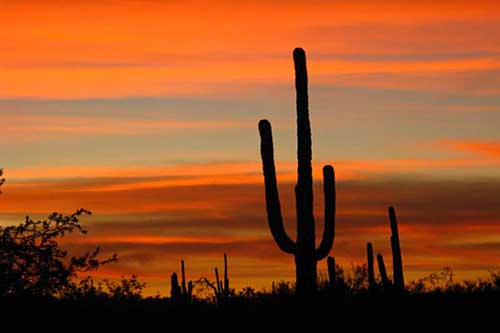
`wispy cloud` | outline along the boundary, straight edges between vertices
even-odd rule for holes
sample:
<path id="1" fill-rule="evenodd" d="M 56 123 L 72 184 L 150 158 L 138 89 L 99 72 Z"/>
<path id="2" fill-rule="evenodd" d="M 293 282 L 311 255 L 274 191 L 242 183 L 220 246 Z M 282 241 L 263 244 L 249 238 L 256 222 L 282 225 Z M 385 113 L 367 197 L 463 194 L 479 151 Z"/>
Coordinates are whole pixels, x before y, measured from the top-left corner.
<path id="1" fill-rule="evenodd" d="M 38 97 L 63 99 L 135 96 L 219 96 L 223 94 L 244 94 L 249 89 L 265 92 L 268 85 L 289 84 L 290 50 L 297 45 L 307 46 L 311 54 L 311 72 L 326 77 L 333 75 L 365 75 L 357 84 L 373 78 L 373 74 L 400 75 L 397 81 L 410 85 L 417 73 L 424 77 L 453 72 L 472 72 L 499 69 L 496 13 L 499 5 L 491 0 L 474 3 L 469 1 L 411 4 L 401 0 L 365 2 L 321 1 L 305 4 L 293 0 L 285 6 L 278 2 L 229 4 L 223 1 L 215 5 L 206 1 L 194 1 L 189 3 L 155 2 L 144 4 L 130 2 L 80 3 L 62 7 L 52 3 L 41 5 L 35 2 L 3 5 L 0 24 L 3 43 L 0 47 L 0 61 L 2 65 L 2 79 L 0 83 L 0 98 Z M 447 77 L 456 88 L 461 82 L 459 77 Z M 371 87 L 375 89 L 385 88 L 372 82 Z M 261 18 L 256 26 L 254 14 Z"/>
<path id="2" fill-rule="evenodd" d="M 500 159 L 500 141 L 491 141 L 487 142 L 483 141 L 465 140 L 464 141 L 452 140 L 444 141 L 441 143 L 444 147 L 452 150 L 465 152 L 470 153 L 481 156 L 485 156 L 494 159 Z"/>
<path id="3" fill-rule="evenodd" d="M 9 125 L 2 130 L 4 140 L 9 140 L 18 141 L 52 139 L 65 135 L 78 136 L 95 136 L 134 135 L 157 133 L 164 131 L 205 130 L 214 130 L 226 128 L 242 128 L 255 127 L 254 123 L 246 123 L 241 121 L 219 120 L 215 121 L 201 120 L 195 120 L 157 119 L 148 117 L 123 119 L 118 117 L 113 118 L 109 117 L 71 117 L 37 116 L 33 115 L 19 116 L 10 114 L 2 116 L 2 121 Z"/>

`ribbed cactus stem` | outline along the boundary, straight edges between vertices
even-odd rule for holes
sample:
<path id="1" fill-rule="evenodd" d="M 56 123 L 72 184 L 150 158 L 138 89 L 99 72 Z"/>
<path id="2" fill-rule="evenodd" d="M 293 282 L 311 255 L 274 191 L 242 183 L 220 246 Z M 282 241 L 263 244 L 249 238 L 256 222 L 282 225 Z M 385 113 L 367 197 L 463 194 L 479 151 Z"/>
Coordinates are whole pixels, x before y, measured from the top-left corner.
<path id="1" fill-rule="evenodd" d="M 388 278 L 386 269 L 383 257 L 381 254 L 377 254 L 377 259 L 379 271 L 381 278 L 384 290 L 384 291 L 388 291 L 390 287 L 390 283 Z"/>
<path id="2" fill-rule="evenodd" d="M 373 248 L 372 243 L 368 242 L 367 245 L 367 252 L 368 272 L 368 276 L 369 290 L 372 291 L 375 289 L 375 284 L 374 265 L 374 261 Z"/>
<path id="3" fill-rule="evenodd" d="M 398 228 L 395 210 L 393 207 L 389 207 L 389 212 L 391 232 L 391 245 L 393 257 L 393 265 L 394 285 L 397 290 L 403 291 L 405 287 L 404 284 L 404 279 L 402 259 L 401 252 L 399 236 Z"/>
<path id="4" fill-rule="evenodd" d="M 309 114 L 307 65 L 304 49 L 296 48 L 293 53 L 295 72 L 297 124 L 297 154 L 298 164 L 297 168 L 298 178 L 295 188 L 297 223 L 297 239 L 295 243 L 285 232 L 277 185 L 271 124 L 266 120 L 262 120 L 258 123 L 261 140 L 261 154 L 263 166 L 268 223 L 273 237 L 280 249 L 286 253 L 294 254 L 296 266 L 296 285 L 298 294 L 307 295 L 314 293 L 317 287 L 317 262 L 327 257 L 333 245 L 334 240 L 335 216 L 335 179 L 333 167 L 325 166 L 323 170 L 325 211 L 325 216 L 323 236 L 320 245 L 316 250 L 315 241 L 315 222 L 313 212 L 312 146 Z"/>
<path id="5" fill-rule="evenodd" d="M 330 255 L 327 259 L 327 264 L 329 280 L 329 285 L 332 290 L 335 286 L 336 278 L 336 267 L 335 258 L 331 256 Z"/>

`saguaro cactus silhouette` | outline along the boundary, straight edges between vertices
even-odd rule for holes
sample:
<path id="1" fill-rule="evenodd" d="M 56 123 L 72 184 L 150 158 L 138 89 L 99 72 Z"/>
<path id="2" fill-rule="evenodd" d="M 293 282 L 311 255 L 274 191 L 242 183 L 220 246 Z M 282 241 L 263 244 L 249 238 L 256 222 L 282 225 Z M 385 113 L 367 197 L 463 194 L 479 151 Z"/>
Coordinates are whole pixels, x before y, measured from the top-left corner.
<path id="1" fill-rule="evenodd" d="M 394 282 L 394 286 L 396 290 L 403 291 L 405 287 L 404 282 L 403 268 L 399 236 L 398 228 L 395 211 L 394 207 L 389 207 L 389 212 L 391 232 L 391 245 L 393 257 L 393 268 Z"/>
<path id="2" fill-rule="evenodd" d="M 228 271 L 227 256 L 228 255 L 224 254 L 224 280 L 220 281 L 218 268 L 216 266 L 214 269 L 216 281 L 215 280 L 215 285 L 206 278 L 204 278 L 205 283 L 213 290 L 216 297 L 217 304 L 222 305 L 227 304 L 230 296 L 231 291 L 229 285 Z"/>
<path id="3" fill-rule="evenodd" d="M 295 188 L 297 223 L 297 238 L 295 243 L 287 234 L 284 227 L 277 185 L 275 168 L 271 125 L 269 121 L 263 119 L 259 123 L 259 129 L 261 140 L 261 153 L 265 185 L 266 207 L 269 227 L 273 237 L 281 250 L 294 255 L 296 268 L 296 286 L 298 294 L 306 295 L 315 292 L 317 285 L 317 262 L 327 257 L 332 247 L 334 240 L 335 216 L 335 190 L 334 171 L 333 167 L 328 165 L 323 168 L 324 192 L 325 207 L 324 212 L 324 228 L 322 240 L 317 250 L 315 244 L 315 223 L 313 213 L 313 202 L 312 155 L 311 130 L 310 126 L 307 89 L 308 83 L 305 51 L 300 48 L 293 50 L 293 56 L 295 68 L 296 101 L 297 115 L 297 135 L 298 179 Z"/>
<path id="4" fill-rule="evenodd" d="M 389 289 L 390 287 L 390 283 L 387 274 L 383 257 L 381 254 L 377 254 L 377 259 L 378 263 L 379 271 L 381 278 L 384 290 L 386 293 Z"/>
<path id="5" fill-rule="evenodd" d="M 335 286 L 336 280 L 336 267 L 335 258 L 330 256 L 327 259 L 327 265 L 329 280 L 329 285 L 332 290 Z"/>
<path id="6" fill-rule="evenodd" d="M 369 292 L 373 292 L 375 288 L 375 284 L 374 265 L 374 261 L 373 248 L 372 243 L 368 242 L 367 245 L 367 258 L 368 268 L 368 272 Z"/>
<path id="7" fill-rule="evenodd" d="M 173 302 L 178 303 L 183 303 L 187 304 L 191 302 L 192 296 L 193 286 L 193 282 L 189 281 L 186 285 L 185 265 L 183 260 L 181 260 L 181 285 L 179 285 L 178 277 L 176 273 L 172 273 L 171 278 L 171 298 Z"/>

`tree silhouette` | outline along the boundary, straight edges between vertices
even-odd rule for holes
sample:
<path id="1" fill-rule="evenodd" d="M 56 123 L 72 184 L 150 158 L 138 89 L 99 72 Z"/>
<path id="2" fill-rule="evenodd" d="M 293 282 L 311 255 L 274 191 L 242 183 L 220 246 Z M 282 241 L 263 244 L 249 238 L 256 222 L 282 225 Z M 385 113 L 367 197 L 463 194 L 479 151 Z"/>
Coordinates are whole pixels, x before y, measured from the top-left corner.
<path id="1" fill-rule="evenodd" d="M 81 209 L 68 216 L 56 213 L 49 215 L 47 220 L 36 220 L 26 217 L 24 223 L 16 226 L 0 227 L 0 277 L 0 296 L 15 295 L 57 296 L 66 290 L 74 287 L 74 280 L 79 273 L 89 272 L 97 269 L 102 265 L 117 261 L 116 254 L 109 258 L 102 261 L 98 257 L 101 248 L 97 247 L 94 251 L 80 256 L 68 257 L 68 251 L 59 247 L 58 239 L 75 231 L 86 235 L 87 231 L 78 223 L 81 215 L 91 215 L 90 211 Z"/>
<path id="2" fill-rule="evenodd" d="M 5 178 L 2 178 L 3 173 L 3 169 L 0 168 L 0 187 L 2 186 L 5 181 Z M 0 193 L 2 193 L 1 190 Z"/>

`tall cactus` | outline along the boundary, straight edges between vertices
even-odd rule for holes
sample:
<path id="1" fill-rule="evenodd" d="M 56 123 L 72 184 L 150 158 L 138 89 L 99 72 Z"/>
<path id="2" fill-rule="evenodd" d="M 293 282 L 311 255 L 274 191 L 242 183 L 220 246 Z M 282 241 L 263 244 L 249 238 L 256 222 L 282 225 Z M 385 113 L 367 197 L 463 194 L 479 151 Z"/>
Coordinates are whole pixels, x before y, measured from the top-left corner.
<path id="1" fill-rule="evenodd" d="M 284 227 L 277 185 L 274 158 L 271 124 L 266 120 L 262 120 L 258 123 L 261 140 L 261 153 L 265 185 L 266 206 L 269 228 L 279 248 L 286 253 L 294 255 L 296 268 L 296 287 L 298 295 L 309 295 L 315 292 L 317 288 L 317 262 L 327 257 L 333 245 L 334 239 L 335 217 L 335 190 L 334 171 L 333 167 L 328 165 L 323 168 L 324 192 L 325 207 L 324 212 L 324 228 L 322 240 L 317 250 L 315 244 L 315 223 L 313 213 L 313 203 L 312 154 L 311 130 L 310 125 L 308 104 L 306 56 L 303 49 L 298 48 L 293 51 L 295 70 L 296 102 L 297 114 L 297 135 L 298 179 L 295 188 L 297 223 L 297 238 L 295 243 L 287 234 Z"/>
<path id="2" fill-rule="evenodd" d="M 394 286 L 396 290 L 403 291 L 405 287 L 404 282 L 403 266 L 402 261 L 401 251 L 399 237 L 398 227 L 397 223 L 395 210 L 393 207 L 389 207 L 389 212 L 391 232 L 391 245 L 393 257 L 393 268 L 394 282 Z"/>

